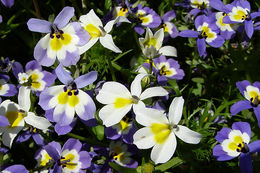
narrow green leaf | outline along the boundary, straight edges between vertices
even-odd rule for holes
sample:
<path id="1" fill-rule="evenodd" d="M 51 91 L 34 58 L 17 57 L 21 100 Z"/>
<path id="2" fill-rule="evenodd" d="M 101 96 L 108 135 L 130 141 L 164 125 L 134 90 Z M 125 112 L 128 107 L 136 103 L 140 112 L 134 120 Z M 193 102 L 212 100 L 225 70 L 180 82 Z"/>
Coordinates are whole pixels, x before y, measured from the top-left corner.
<path id="1" fill-rule="evenodd" d="M 155 170 L 158 171 L 159 171 L 163 172 L 170 168 L 174 168 L 184 163 L 184 161 L 178 157 L 173 157 L 172 159 L 165 163 L 155 167 Z"/>

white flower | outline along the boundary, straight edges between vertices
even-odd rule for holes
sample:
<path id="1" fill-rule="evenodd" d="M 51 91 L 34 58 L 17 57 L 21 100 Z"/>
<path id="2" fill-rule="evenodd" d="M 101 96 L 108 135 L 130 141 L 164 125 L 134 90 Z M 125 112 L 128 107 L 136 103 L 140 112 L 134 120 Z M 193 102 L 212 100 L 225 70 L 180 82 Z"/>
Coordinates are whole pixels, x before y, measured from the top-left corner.
<path id="1" fill-rule="evenodd" d="M 49 121 L 46 118 L 37 116 L 32 112 L 28 112 L 30 108 L 31 104 L 30 99 L 30 89 L 27 87 L 22 86 L 19 88 L 18 101 L 19 105 L 9 100 L 6 100 L 0 104 L 0 115 L 1 115 L 5 116 L 8 120 L 10 125 L 2 127 L 0 127 L 0 134 L 2 134 L 2 141 L 4 145 L 10 148 L 11 148 L 12 144 L 13 141 L 16 136 L 24 127 L 24 122 L 38 129 L 45 130 L 51 125 Z"/>
<path id="2" fill-rule="evenodd" d="M 145 38 L 139 38 L 139 43 L 141 47 L 141 49 L 143 53 L 146 57 L 152 58 L 158 53 L 167 56 L 177 56 L 177 51 L 175 47 L 170 46 L 166 46 L 162 47 L 162 45 L 164 37 L 164 29 L 162 28 L 159 30 L 153 35 L 152 31 L 147 27 L 146 29 L 146 33 Z"/>
<path id="3" fill-rule="evenodd" d="M 116 124 L 119 123 L 122 118 L 131 110 L 131 109 L 133 105 L 133 110 L 136 114 L 136 107 L 145 107 L 143 102 L 142 101 L 142 100 L 153 97 L 158 96 L 164 96 L 168 94 L 166 90 L 161 87 L 154 87 L 148 88 L 144 91 L 142 93 L 141 80 L 147 75 L 145 74 L 140 74 L 135 77 L 135 78 L 131 85 L 130 89 L 130 93 L 127 88 L 123 85 L 117 82 L 106 82 L 103 86 L 96 98 L 100 103 L 105 104 L 106 104 L 99 112 L 99 116 L 103 122 L 104 125 L 108 127 Z"/>
<path id="4" fill-rule="evenodd" d="M 149 108 L 141 108 L 136 111 L 136 121 L 145 127 L 138 130 L 133 136 L 134 140 L 134 144 L 140 149 L 147 149 L 153 147 L 151 154 L 151 158 L 156 164 L 160 163 L 164 163 L 168 161 L 173 155 L 176 149 L 177 143 L 175 135 L 183 141 L 187 143 L 194 144 L 198 144 L 203 136 L 195 131 L 193 131 L 186 127 L 178 124 L 181 119 L 184 101 L 183 97 L 177 97 L 173 99 L 169 109 L 168 119 L 164 112 L 160 110 Z"/>

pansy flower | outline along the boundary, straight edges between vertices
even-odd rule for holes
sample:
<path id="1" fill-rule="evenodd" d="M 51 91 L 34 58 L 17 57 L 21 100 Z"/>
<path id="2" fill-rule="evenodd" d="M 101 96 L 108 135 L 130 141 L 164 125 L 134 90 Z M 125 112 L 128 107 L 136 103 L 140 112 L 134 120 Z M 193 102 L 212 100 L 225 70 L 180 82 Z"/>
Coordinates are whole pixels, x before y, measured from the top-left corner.
<path id="1" fill-rule="evenodd" d="M 224 42 L 224 40 L 219 34 L 219 29 L 216 24 L 214 15 L 207 16 L 203 15 L 199 15 L 195 20 L 195 26 L 197 30 L 198 31 L 188 30 L 184 30 L 179 33 L 179 36 L 184 37 L 192 37 L 197 38 L 197 44 L 199 55 L 203 57 L 206 57 L 206 43 L 213 47 L 217 48 L 222 46 Z"/>
<path id="2" fill-rule="evenodd" d="M 14 139 L 20 131 L 24 128 L 25 124 L 25 122 L 30 125 L 35 127 L 38 129 L 45 130 L 51 125 L 48 120 L 43 117 L 37 116 L 32 112 L 29 112 L 30 106 L 31 106 L 30 97 L 30 90 L 23 86 L 19 88 L 18 100 L 18 104 L 15 103 L 9 100 L 6 100 L 0 104 L 0 115 L 1 115 L 5 116 L 8 120 L 9 124 L 6 126 L 0 127 L 0 134 L 2 134 L 2 141 L 4 145 L 10 148 L 11 148 Z"/>
<path id="3" fill-rule="evenodd" d="M 97 72 L 92 71 L 84 75 L 80 76 L 74 80 L 71 76 L 69 72 L 65 70 L 61 64 L 55 69 L 55 71 L 58 78 L 64 85 L 53 86 L 46 89 L 40 94 L 39 104 L 43 109 L 52 113 L 51 118 L 55 122 L 61 126 L 66 126 L 71 124 L 76 113 L 82 120 L 88 120 L 94 118 L 94 114 L 96 110 L 96 107 L 91 97 L 85 92 L 80 89 L 94 82 L 97 78 Z"/>
<path id="4" fill-rule="evenodd" d="M 255 141 L 251 143 L 248 142 L 250 142 L 251 134 L 251 130 L 250 125 L 246 122 L 236 122 L 232 124 L 232 129 L 225 127 L 220 130 L 217 134 L 215 138 L 220 144 L 216 145 L 213 149 L 213 156 L 219 161 L 225 161 L 230 160 L 240 155 L 240 168 L 242 173 L 251 173 L 253 172 L 252 161 L 250 154 L 252 153 L 259 152 L 260 150 L 260 140 Z"/>
<path id="5" fill-rule="evenodd" d="M 193 9 L 188 13 L 195 16 L 197 15 L 197 14 L 201 12 L 206 13 L 208 12 L 207 9 L 209 7 L 210 3 L 211 0 L 190 0 L 190 5 Z"/>
<path id="6" fill-rule="evenodd" d="M 136 24 L 134 28 L 137 33 L 141 35 L 145 32 L 144 27 L 150 28 L 154 28 L 158 27 L 161 23 L 161 19 L 159 15 L 152 9 L 148 7 L 142 7 L 142 5 L 138 4 L 138 6 L 134 9 L 132 11 L 134 16 L 132 20 L 131 19 L 129 20 Z"/>
<path id="7" fill-rule="evenodd" d="M 0 96 L 4 96 L 7 97 L 14 96 L 17 92 L 16 86 L 12 84 L 8 84 L 7 82 L 9 81 L 9 77 L 8 75 L 0 74 Z M 0 98 L 0 102 L 2 101 L 1 97 Z"/>
<path id="8" fill-rule="evenodd" d="M 162 20 L 162 22 L 161 27 L 164 28 L 165 37 L 170 36 L 172 38 L 174 38 L 178 36 L 178 30 L 176 26 L 170 21 L 173 20 L 176 16 L 176 14 L 174 10 L 170 10 L 172 11 L 169 11 L 163 15 Z"/>
<path id="9" fill-rule="evenodd" d="M 152 87 L 148 88 L 142 92 L 141 80 L 147 75 L 145 74 L 138 74 L 135 78 L 131 85 L 130 89 L 130 93 L 127 88 L 123 85 L 117 82 L 107 82 L 103 84 L 102 89 L 101 89 L 96 97 L 97 101 L 98 101 L 103 104 L 107 104 L 99 111 L 99 116 L 103 122 L 103 124 L 107 127 L 112 126 L 120 122 L 120 121 L 131 109 L 133 106 L 133 110 L 136 114 L 136 108 L 139 107 L 144 107 L 144 104 L 142 100 L 153 97 L 158 96 L 164 96 L 168 94 L 168 93 L 164 88 L 160 87 Z"/>
<path id="10" fill-rule="evenodd" d="M 233 35 L 234 37 L 235 31 L 235 30 L 237 27 L 237 25 L 233 24 L 228 24 L 223 22 L 223 18 L 227 15 L 225 12 L 218 12 L 216 13 L 215 14 L 216 20 L 216 24 L 219 28 L 220 30 L 220 34 L 224 39 L 229 40 Z"/>
<path id="11" fill-rule="evenodd" d="M 185 126 L 179 125 L 181 119 L 184 101 L 183 97 L 177 97 L 173 99 L 169 109 L 168 119 L 164 111 L 159 110 L 151 108 L 143 108 L 137 111 L 136 116 L 136 120 L 140 125 L 146 126 L 137 131 L 134 135 L 134 144 L 140 149 L 147 149 L 153 147 L 151 154 L 151 158 L 155 163 L 155 164 L 167 162 L 173 155 L 175 151 L 177 144 L 176 136 L 186 143 L 194 144 L 198 144 L 203 136 L 196 132 L 191 130 Z"/>
<path id="12" fill-rule="evenodd" d="M 237 1 L 233 1 L 233 3 L 225 5 L 224 9 L 223 9 L 224 11 L 227 15 L 223 18 L 223 22 L 228 24 L 237 23 L 244 23 L 245 29 L 245 31 L 248 37 L 251 38 L 253 34 L 254 30 L 253 23 L 253 19 L 258 16 L 260 15 L 260 13 L 258 12 L 251 13 L 251 7 L 249 2 L 248 1 L 240 0 L 235 0 Z"/>
<path id="13" fill-rule="evenodd" d="M 78 140 L 73 138 L 69 138 L 65 143 L 61 149 L 61 145 L 57 142 L 53 141 L 54 142 L 51 142 L 42 148 L 47 152 L 41 152 L 41 153 L 37 159 L 41 161 L 40 165 L 45 165 L 48 163 L 52 163 L 53 165 L 53 172 L 59 173 L 64 172 L 82 172 L 82 171 L 90 166 L 91 159 L 89 154 L 87 151 L 83 151 L 81 142 Z M 43 156 L 42 158 L 40 157 Z"/>
<path id="14" fill-rule="evenodd" d="M 248 109 L 253 109 L 255 114 L 257 118 L 259 127 L 260 127 L 260 82 L 254 82 L 252 85 L 249 81 L 245 80 L 244 81 L 240 81 L 236 83 L 237 88 L 238 88 L 241 93 L 246 99 L 247 100 L 242 100 L 232 105 L 230 109 L 231 115 L 235 115 L 239 113 L 240 111 Z"/>
<path id="15" fill-rule="evenodd" d="M 24 86 L 28 86 L 32 91 L 43 91 L 46 87 L 51 85 L 53 84 L 55 79 L 56 79 L 56 76 L 49 72 L 45 71 L 43 71 L 41 67 L 36 60 L 32 60 L 27 63 L 25 67 L 25 73 L 22 66 L 19 62 L 14 62 L 13 65 L 13 72 L 15 76 L 18 80 L 20 84 Z"/>
<path id="16" fill-rule="evenodd" d="M 29 173 L 29 171 L 22 165 L 20 165 L 16 164 L 18 165 L 13 165 L 8 167 L 1 171 L 1 173 L 19 173 L 17 172 L 22 173 Z"/>
<path id="17" fill-rule="evenodd" d="M 94 10 L 92 9 L 85 15 L 80 16 L 79 20 L 80 20 L 82 26 L 90 35 L 90 39 L 88 43 L 81 47 L 80 48 L 80 54 L 84 53 L 85 52 L 90 48 L 99 40 L 100 40 L 100 42 L 104 47 L 117 53 L 121 53 L 122 51 L 114 44 L 113 39 L 110 33 L 116 20 L 112 20 L 108 22 L 104 27 L 103 24 L 99 17 L 95 14 Z"/>
<path id="18" fill-rule="evenodd" d="M 29 30 L 34 32 L 47 33 L 37 44 L 34 50 L 34 58 L 38 61 L 40 65 L 49 66 L 53 65 L 56 59 L 57 58 L 64 66 L 75 65 L 78 61 L 80 57 L 79 50 L 79 46 L 82 46 L 86 44 L 90 37 L 88 33 L 84 30 L 78 22 L 73 22 L 69 23 L 70 19 L 74 16 L 74 7 L 64 7 L 63 9 L 54 20 L 53 23 L 43 20 L 34 18 L 31 18 L 27 23 Z"/>
<path id="19" fill-rule="evenodd" d="M 154 55 L 161 54 L 167 56 L 177 56 L 177 51 L 175 47 L 171 46 L 163 46 L 162 48 L 162 45 L 164 37 L 164 29 L 162 28 L 159 30 L 154 34 L 152 32 L 149 28 L 146 28 L 146 31 L 145 38 L 139 38 L 139 43 L 142 51 L 145 56 L 149 58 L 153 58 L 156 56 Z"/>

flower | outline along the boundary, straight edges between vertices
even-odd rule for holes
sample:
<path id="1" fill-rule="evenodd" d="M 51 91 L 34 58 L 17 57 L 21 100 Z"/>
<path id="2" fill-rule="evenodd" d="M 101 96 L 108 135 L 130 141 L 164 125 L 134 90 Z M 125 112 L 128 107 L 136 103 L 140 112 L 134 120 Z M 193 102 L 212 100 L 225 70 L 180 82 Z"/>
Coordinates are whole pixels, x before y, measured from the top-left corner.
<path id="1" fill-rule="evenodd" d="M 85 15 L 80 16 L 79 20 L 80 20 L 82 26 L 90 35 L 90 39 L 88 43 L 81 47 L 80 48 L 80 54 L 82 54 L 88 50 L 90 48 L 99 40 L 100 40 L 100 42 L 104 47 L 117 53 L 121 53 L 122 52 L 114 43 L 112 37 L 109 33 L 111 31 L 116 20 L 113 20 L 109 21 L 103 28 L 103 25 L 101 21 L 97 15 L 95 13 L 93 9 L 92 9 Z"/>
<path id="2" fill-rule="evenodd" d="M 117 82 L 108 82 L 104 83 L 102 88 L 99 92 L 99 93 L 96 97 L 97 101 L 98 101 L 103 104 L 107 104 L 99 111 L 99 116 L 103 122 L 103 124 L 107 127 L 112 126 L 120 122 L 120 121 L 131 109 L 133 106 L 133 110 L 136 114 L 136 108 L 139 107 L 144 107 L 144 102 L 143 104 L 142 100 L 153 97 L 158 96 L 164 96 L 168 94 L 166 90 L 161 87 L 153 87 L 149 88 L 142 92 L 141 81 L 146 75 L 147 74 L 138 74 L 132 83 L 130 88 L 131 92 L 129 92 L 127 88 L 123 85 Z"/>
<path id="3" fill-rule="evenodd" d="M 216 25 L 219 27 L 220 31 L 220 35 L 227 40 L 228 40 L 235 34 L 235 30 L 237 27 L 237 25 L 231 24 L 227 24 L 223 22 L 223 19 L 227 14 L 223 12 L 217 12 L 216 14 L 215 12 L 216 21 Z"/>
<path id="4" fill-rule="evenodd" d="M 89 35 L 81 26 L 78 22 L 67 23 L 73 17 L 74 13 L 74 7 L 64 7 L 63 9 L 54 20 L 53 24 L 44 20 L 33 18 L 31 18 L 27 23 L 29 30 L 31 31 L 43 33 L 49 33 L 42 37 L 35 47 L 34 52 L 34 58 L 38 61 L 40 65 L 49 66 L 53 65 L 57 57 L 58 59 L 64 66 L 75 65 L 78 61 L 80 57 L 79 50 L 79 46 L 85 45 L 89 39 Z"/>
<path id="5" fill-rule="evenodd" d="M 79 140 L 73 138 L 69 138 L 65 143 L 61 150 L 61 146 L 58 142 L 52 141 L 54 142 L 51 142 L 42 148 L 47 152 L 45 154 L 47 157 L 44 158 L 47 160 L 45 160 L 41 158 L 42 154 L 37 160 L 41 160 L 41 165 L 51 162 L 54 164 L 53 171 L 58 173 L 65 172 L 80 172 L 89 167 L 91 162 L 91 160 L 90 156 L 88 152 L 82 150 L 82 145 Z M 50 155 L 48 156 L 46 154 Z"/>
<path id="6" fill-rule="evenodd" d="M 184 30 L 179 33 L 179 36 L 184 37 L 192 37 L 197 38 L 197 44 L 199 55 L 203 57 L 206 57 L 206 43 L 207 43 L 211 46 L 217 48 L 222 46 L 224 42 L 224 40 L 219 34 L 219 29 L 216 24 L 214 15 L 207 16 L 203 15 L 199 15 L 195 20 L 195 24 L 197 31 L 189 30 Z"/>
<path id="7" fill-rule="evenodd" d="M 15 173 L 19 172 L 20 173 L 29 173 L 29 171 L 22 165 L 14 165 L 10 166 L 6 168 L 2 171 L 0 172 L 3 173 Z"/>
<path id="8" fill-rule="evenodd" d="M 31 126 L 27 128 L 25 132 L 24 132 L 18 136 L 16 142 L 19 143 L 24 142 L 30 139 L 30 137 L 32 137 L 36 144 L 40 146 L 46 145 L 46 143 L 43 137 L 42 137 L 37 129 L 38 128 L 36 128 L 32 126 Z M 48 129 L 43 130 L 45 131 Z"/>
<path id="9" fill-rule="evenodd" d="M 172 38 L 174 38 L 178 36 L 178 30 L 176 26 L 171 22 L 170 21 L 176 17 L 176 14 L 174 10 L 172 10 L 167 12 L 163 15 L 162 20 L 162 24 L 160 25 L 164 28 L 165 36 L 169 35 Z"/>
<path id="10" fill-rule="evenodd" d="M 56 76 L 49 72 L 45 71 L 43 71 L 41 67 L 36 60 L 32 60 L 27 63 L 25 69 L 25 73 L 24 71 L 21 64 L 18 62 L 14 62 L 13 65 L 13 72 L 15 76 L 18 80 L 20 84 L 24 86 L 28 86 L 32 91 L 42 91 L 48 86 L 49 86 L 54 83 L 54 81 L 56 78 Z"/>
<path id="11" fill-rule="evenodd" d="M 183 141 L 187 143 L 194 144 L 198 144 L 203 136 L 195 131 L 193 131 L 186 127 L 178 124 L 181 118 L 184 101 L 183 97 L 177 97 L 173 99 L 169 109 L 168 119 L 163 111 L 151 108 L 143 108 L 137 111 L 136 116 L 136 120 L 140 125 L 146 126 L 137 131 L 134 135 L 134 144 L 140 149 L 147 149 L 153 147 L 151 154 L 151 158 L 155 163 L 155 164 L 167 162 L 173 155 L 176 149 L 177 143 L 175 135 Z"/>
<path id="12" fill-rule="evenodd" d="M 260 103 L 260 82 L 256 82 L 251 85 L 251 83 L 249 81 L 245 80 L 244 81 L 240 81 L 236 83 L 237 88 L 238 88 L 241 93 L 246 99 L 247 100 L 242 100 L 232 105 L 230 109 L 231 115 L 235 115 L 239 113 L 240 111 L 253 108 L 255 114 L 257 118 L 259 127 L 260 127 Z"/>
<path id="13" fill-rule="evenodd" d="M 253 172 L 252 163 L 250 153 L 259 152 L 260 150 L 260 140 L 255 141 L 251 143 L 248 142 L 250 142 L 251 134 L 251 130 L 250 125 L 246 122 L 236 122 L 232 124 L 232 129 L 225 127 L 220 130 L 217 134 L 215 138 L 220 144 L 216 145 L 213 149 L 213 156 L 219 161 L 225 161 L 230 160 L 240 155 L 240 168 L 242 173 L 248 173 Z"/>
<path id="14" fill-rule="evenodd" d="M 24 127 L 24 122 L 37 128 L 37 129 L 46 130 L 51 125 L 48 120 L 42 117 L 38 116 L 36 116 L 33 112 L 29 112 L 29 110 L 31 105 L 30 96 L 30 90 L 23 86 L 19 88 L 18 100 L 18 104 L 15 103 L 9 100 L 6 100 L 0 104 L 0 115 L 1 115 L 5 116 L 8 120 L 9 124 L 6 126 L 0 128 L 0 134 L 2 134 L 2 141 L 4 145 L 10 148 L 11 148 L 13 141 L 16 136 Z"/>
<path id="15" fill-rule="evenodd" d="M 39 105 L 50 114 L 51 118 L 47 117 L 55 122 L 61 126 L 66 126 L 71 124 L 76 113 L 82 120 L 88 120 L 94 118 L 94 114 L 96 110 L 96 107 L 91 97 L 85 92 L 79 89 L 92 83 L 96 80 L 97 76 L 97 72 L 92 71 L 84 75 L 80 76 L 74 80 L 71 76 L 69 72 L 64 70 L 63 66 L 60 64 L 55 71 L 58 78 L 64 85 L 53 86 L 46 89 L 40 94 Z"/>
<path id="16" fill-rule="evenodd" d="M 157 53 L 168 56 L 177 56 L 177 51 L 175 47 L 170 46 L 166 46 L 162 47 L 162 45 L 164 37 L 164 29 L 162 28 L 159 30 L 154 34 L 153 34 L 151 30 L 147 27 L 146 29 L 146 33 L 145 38 L 139 38 L 139 43 L 142 51 L 145 56 L 149 58 L 153 58 Z"/>
<path id="17" fill-rule="evenodd" d="M 209 13 L 208 12 L 207 8 L 209 8 L 211 1 L 212 0 L 190 0 L 190 5 L 193 9 L 189 12 L 190 15 L 194 15 L 195 16 L 201 12 L 205 13 Z"/>
<path id="18" fill-rule="evenodd" d="M 4 96 L 6 97 L 13 96 L 17 93 L 17 91 L 16 86 L 12 84 L 8 84 L 7 82 L 9 81 L 9 76 L 2 74 L 0 74 L 0 96 Z M 0 98 L 0 102 L 2 101 L 1 97 Z"/>

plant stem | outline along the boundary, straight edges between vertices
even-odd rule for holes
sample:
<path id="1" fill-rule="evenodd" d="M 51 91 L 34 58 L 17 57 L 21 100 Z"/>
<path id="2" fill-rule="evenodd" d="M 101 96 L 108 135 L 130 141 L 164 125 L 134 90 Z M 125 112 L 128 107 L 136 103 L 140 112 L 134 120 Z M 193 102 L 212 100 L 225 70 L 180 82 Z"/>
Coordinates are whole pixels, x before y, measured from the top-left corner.
<path id="1" fill-rule="evenodd" d="M 37 18 L 41 19 L 41 13 L 40 15 L 39 5 L 37 0 L 33 0 L 33 2 L 36 13 Z"/>
<path id="2" fill-rule="evenodd" d="M 113 66 L 112 65 L 110 57 L 108 57 L 108 63 L 110 71 L 112 76 L 112 80 L 115 81 L 116 81 L 116 78 Z"/>

